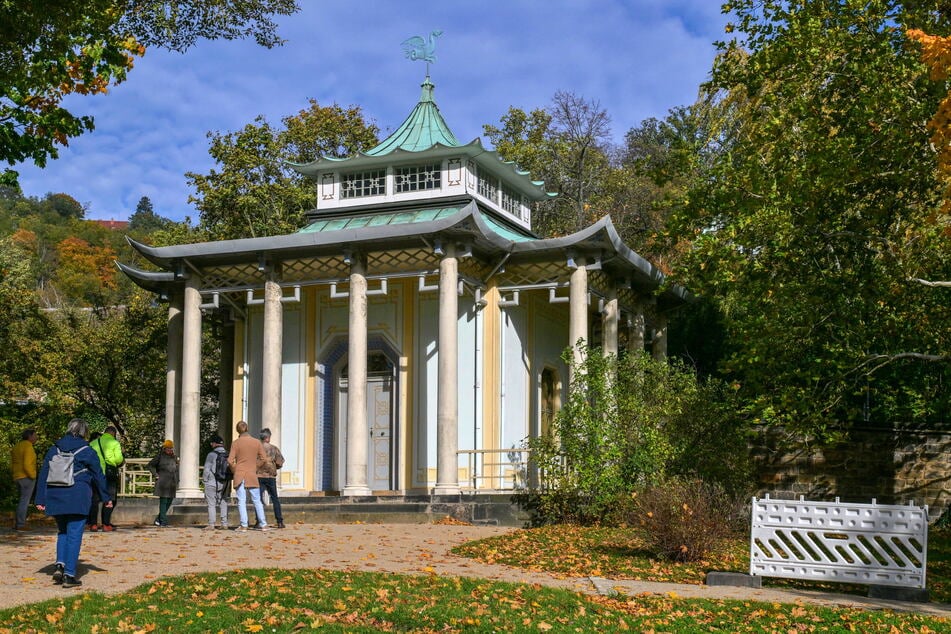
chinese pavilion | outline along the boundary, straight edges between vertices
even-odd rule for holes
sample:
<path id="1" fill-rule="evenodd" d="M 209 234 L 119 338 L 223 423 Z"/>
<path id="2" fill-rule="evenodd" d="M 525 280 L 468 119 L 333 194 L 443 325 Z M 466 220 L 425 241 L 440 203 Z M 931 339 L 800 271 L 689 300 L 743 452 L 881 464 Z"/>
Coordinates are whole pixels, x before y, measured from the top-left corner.
<path id="1" fill-rule="evenodd" d="M 293 167 L 314 182 L 318 202 L 301 231 L 288 235 L 155 247 L 129 241 L 159 272 L 119 265 L 137 284 L 168 299 L 168 360 L 165 434 L 180 446 L 180 497 L 199 496 L 201 331 L 204 314 L 223 313 L 219 430 L 228 438 L 237 419 L 247 420 L 253 432 L 267 426 L 287 459 L 279 480 L 285 495 L 321 493 L 354 496 L 389 493 L 454 494 L 464 491 L 488 492 L 506 488 L 514 474 L 503 458 L 526 437 L 543 433 L 567 389 L 569 370 L 560 355 L 578 340 L 600 345 L 606 354 L 649 347 L 657 358 L 665 355 L 666 315 L 685 300 L 682 288 L 661 289 L 663 274 L 622 242 L 608 216 L 574 235 L 540 240 L 531 230 L 531 205 L 549 196 L 541 183 L 476 140 L 460 144 L 440 114 L 427 76 L 419 103 L 399 128 L 372 150 L 344 159 L 325 157 Z"/>

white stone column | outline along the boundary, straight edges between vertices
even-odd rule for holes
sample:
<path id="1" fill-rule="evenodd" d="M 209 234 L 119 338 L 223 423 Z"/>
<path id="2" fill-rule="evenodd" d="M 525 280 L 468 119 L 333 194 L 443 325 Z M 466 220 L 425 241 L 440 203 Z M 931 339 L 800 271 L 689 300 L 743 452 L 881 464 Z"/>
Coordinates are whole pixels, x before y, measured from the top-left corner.
<path id="1" fill-rule="evenodd" d="M 667 334 L 668 324 L 667 317 L 662 315 L 657 315 L 654 326 L 652 340 L 652 356 L 655 361 L 664 361 L 667 357 Z"/>
<path id="2" fill-rule="evenodd" d="M 219 375 L 220 377 L 218 397 L 218 423 L 217 432 L 230 444 L 234 422 L 233 417 L 233 383 L 235 351 L 235 322 L 226 316 L 221 326 L 220 341 Z"/>
<path id="3" fill-rule="evenodd" d="M 607 291 L 607 296 L 605 300 L 603 319 L 603 344 L 602 349 L 605 356 L 615 355 L 616 357 L 618 353 L 619 327 L 619 320 L 620 316 L 617 292 L 617 287 L 612 282 Z"/>
<path id="4" fill-rule="evenodd" d="M 440 263 L 439 294 L 438 367 L 437 410 L 437 479 L 433 494 L 442 495 L 459 494 L 458 471 L 458 267 L 455 245 L 450 244 L 445 247 L 445 254 Z"/>
<path id="5" fill-rule="evenodd" d="M 578 259 L 577 268 L 573 270 L 570 276 L 569 297 L 569 344 L 572 350 L 573 359 L 576 366 L 584 361 L 584 350 L 579 350 L 577 346 L 579 339 L 587 343 L 588 331 L 588 280 L 586 267 L 583 259 Z"/>
<path id="6" fill-rule="evenodd" d="M 628 351 L 639 354 L 643 354 L 645 350 L 645 319 L 642 305 L 638 304 L 635 308 L 635 312 L 631 316 L 631 321 L 628 342 Z"/>
<path id="7" fill-rule="evenodd" d="M 182 291 L 174 290 L 169 297 L 167 347 L 167 361 L 164 438 L 173 440 L 176 446 L 180 445 L 181 411 L 181 383 L 183 336 L 183 313 L 184 295 Z"/>
<path id="8" fill-rule="evenodd" d="M 367 300 L 366 261 L 362 254 L 353 254 L 351 266 L 349 298 L 348 378 L 347 445 L 346 483 L 342 494 L 348 496 L 369 495 L 371 492 L 367 485 L 368 471 L 368 426 L 366 400 L 367 374 Z"/>
<path id="9" fill-rule="evenodd" d="M 199 486 L 199 460 L 201 357 L 202 327 L 200 286 L 200 279 L 193 273 L 186 281 L 184 300 L 182 374 L 181 383 L 181 441 L 176 448 L 176 452 L 179 457 L 179 485 L 177 493 L 178 497 L 187 498 L 202 496 Z"/>
<path id="10" fill-rule="evenodd" d="M 282 399 L 282 365 L 283 337 L 282 290 L 279 284 L 280 273 L 278 265 L 267 272 L 264 289 L 264 317 L 262 342 L 263 350 L 262 377 L 261 422 L 262 429 L 266 427 L 271 430 L 271 442 L 277 446 L 281 447 Z"/>

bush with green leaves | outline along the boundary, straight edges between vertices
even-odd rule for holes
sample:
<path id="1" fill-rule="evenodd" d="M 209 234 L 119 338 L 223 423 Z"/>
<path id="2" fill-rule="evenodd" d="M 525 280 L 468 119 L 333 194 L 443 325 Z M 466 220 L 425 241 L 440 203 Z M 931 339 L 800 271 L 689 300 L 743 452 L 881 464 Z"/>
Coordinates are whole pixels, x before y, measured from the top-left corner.
<path id="1" fill-rule="evenodd" d="M 603 356 L 599 350 L 584 350 L 583 361 L 573 367 L 567 400 L 553 421 L 548 434 L 525 441 L 531 454 L 534 473 L 526 487 L 517 492 L 516 499 L 532 513 L 534 524 L 565 522 L 584 524 L 623 522 L 630 494 L 646 485 L 660 482 L 671 476 L 690 476 L 714 484 L 731 493 L 746 493 L 752 483 L 745 428 L 731 388 L 714 379 L 699 381 L 693 372 L 677 362 L 657 362 L 645 354 Z M 566 363 L 571 363 L 571 349 L 563 354 Z"/>

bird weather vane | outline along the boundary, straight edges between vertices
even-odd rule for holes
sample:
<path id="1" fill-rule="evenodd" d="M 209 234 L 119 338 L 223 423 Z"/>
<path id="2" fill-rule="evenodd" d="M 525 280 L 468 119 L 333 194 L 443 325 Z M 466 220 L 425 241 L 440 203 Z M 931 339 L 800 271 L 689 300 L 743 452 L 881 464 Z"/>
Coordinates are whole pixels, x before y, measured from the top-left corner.
<path id="1" fill-rule="evenodd" d="M 436 62 L 435 52 L 436 38 L 443 34 L 441 30 L 433 30 L 429 35 L 428 41 L 421 36 L 414 36 L 405 40 L 401 44 L 402 49 L 406 57 L 413 61 L 421 60 L 426 62 L 426 74 L 429 75 L 429 64 Z"/>

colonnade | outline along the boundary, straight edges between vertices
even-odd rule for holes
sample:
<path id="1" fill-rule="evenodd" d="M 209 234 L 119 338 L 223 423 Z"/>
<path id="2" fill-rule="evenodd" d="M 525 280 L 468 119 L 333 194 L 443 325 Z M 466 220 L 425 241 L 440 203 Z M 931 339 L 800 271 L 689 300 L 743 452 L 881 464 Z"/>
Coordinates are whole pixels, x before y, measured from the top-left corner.
<path id="1" fill-rule="evenodd" d="M 182 497 L 200 497 L 199 480 L 201 331 L 202 325 L 200 279 L 195 273 L 185 279 L 184 289 L 169 297 L 165 436 L 174 441 L 180 458 L 180 480 L 178 495 Z M 437 475 L 433 493 L 441 495 L 456 494 L 460 491 L 458 477 L 458 255 L 454 244 L 444 246 L 439 269 L 437 432 Z M 348 358 L 349 366 L 345 485 L 341 493 L 346 496 L 371 495 L 368 485 L 368 419 L 366 405 L 368 343 L 367 322 L 367 260 L 364 254 L 351 254 L 350 259 Z M 273 442 L 281 443 L 282 359 L 283 315 L 280 263 L 265 267 L 261 412 L 262 426 L 270 428 Z M 582 259 L 570 273 L 569 302 L 569 339 L 577 362 L 581 357 L 576 342 L 588 339 L 588 271 Z M 610 288 L 604 306 L 604 350 L 606 354 L 617 354 L 620 313 L 616 289 Z M 234 327 L 224 326 L 222 334 L 222 391 L 218 397 L 231 400 L 231 374 L 234 364 Z M 644 313 L 634 313 L 629 347 L 644 349 Z M 662 322 L 652 337 L 654 358 L 666 357 L 666 322 Z M 230 430 L 234 423 L 229 407 L 223 407 L 219 419 L 219 431 Z"/>

